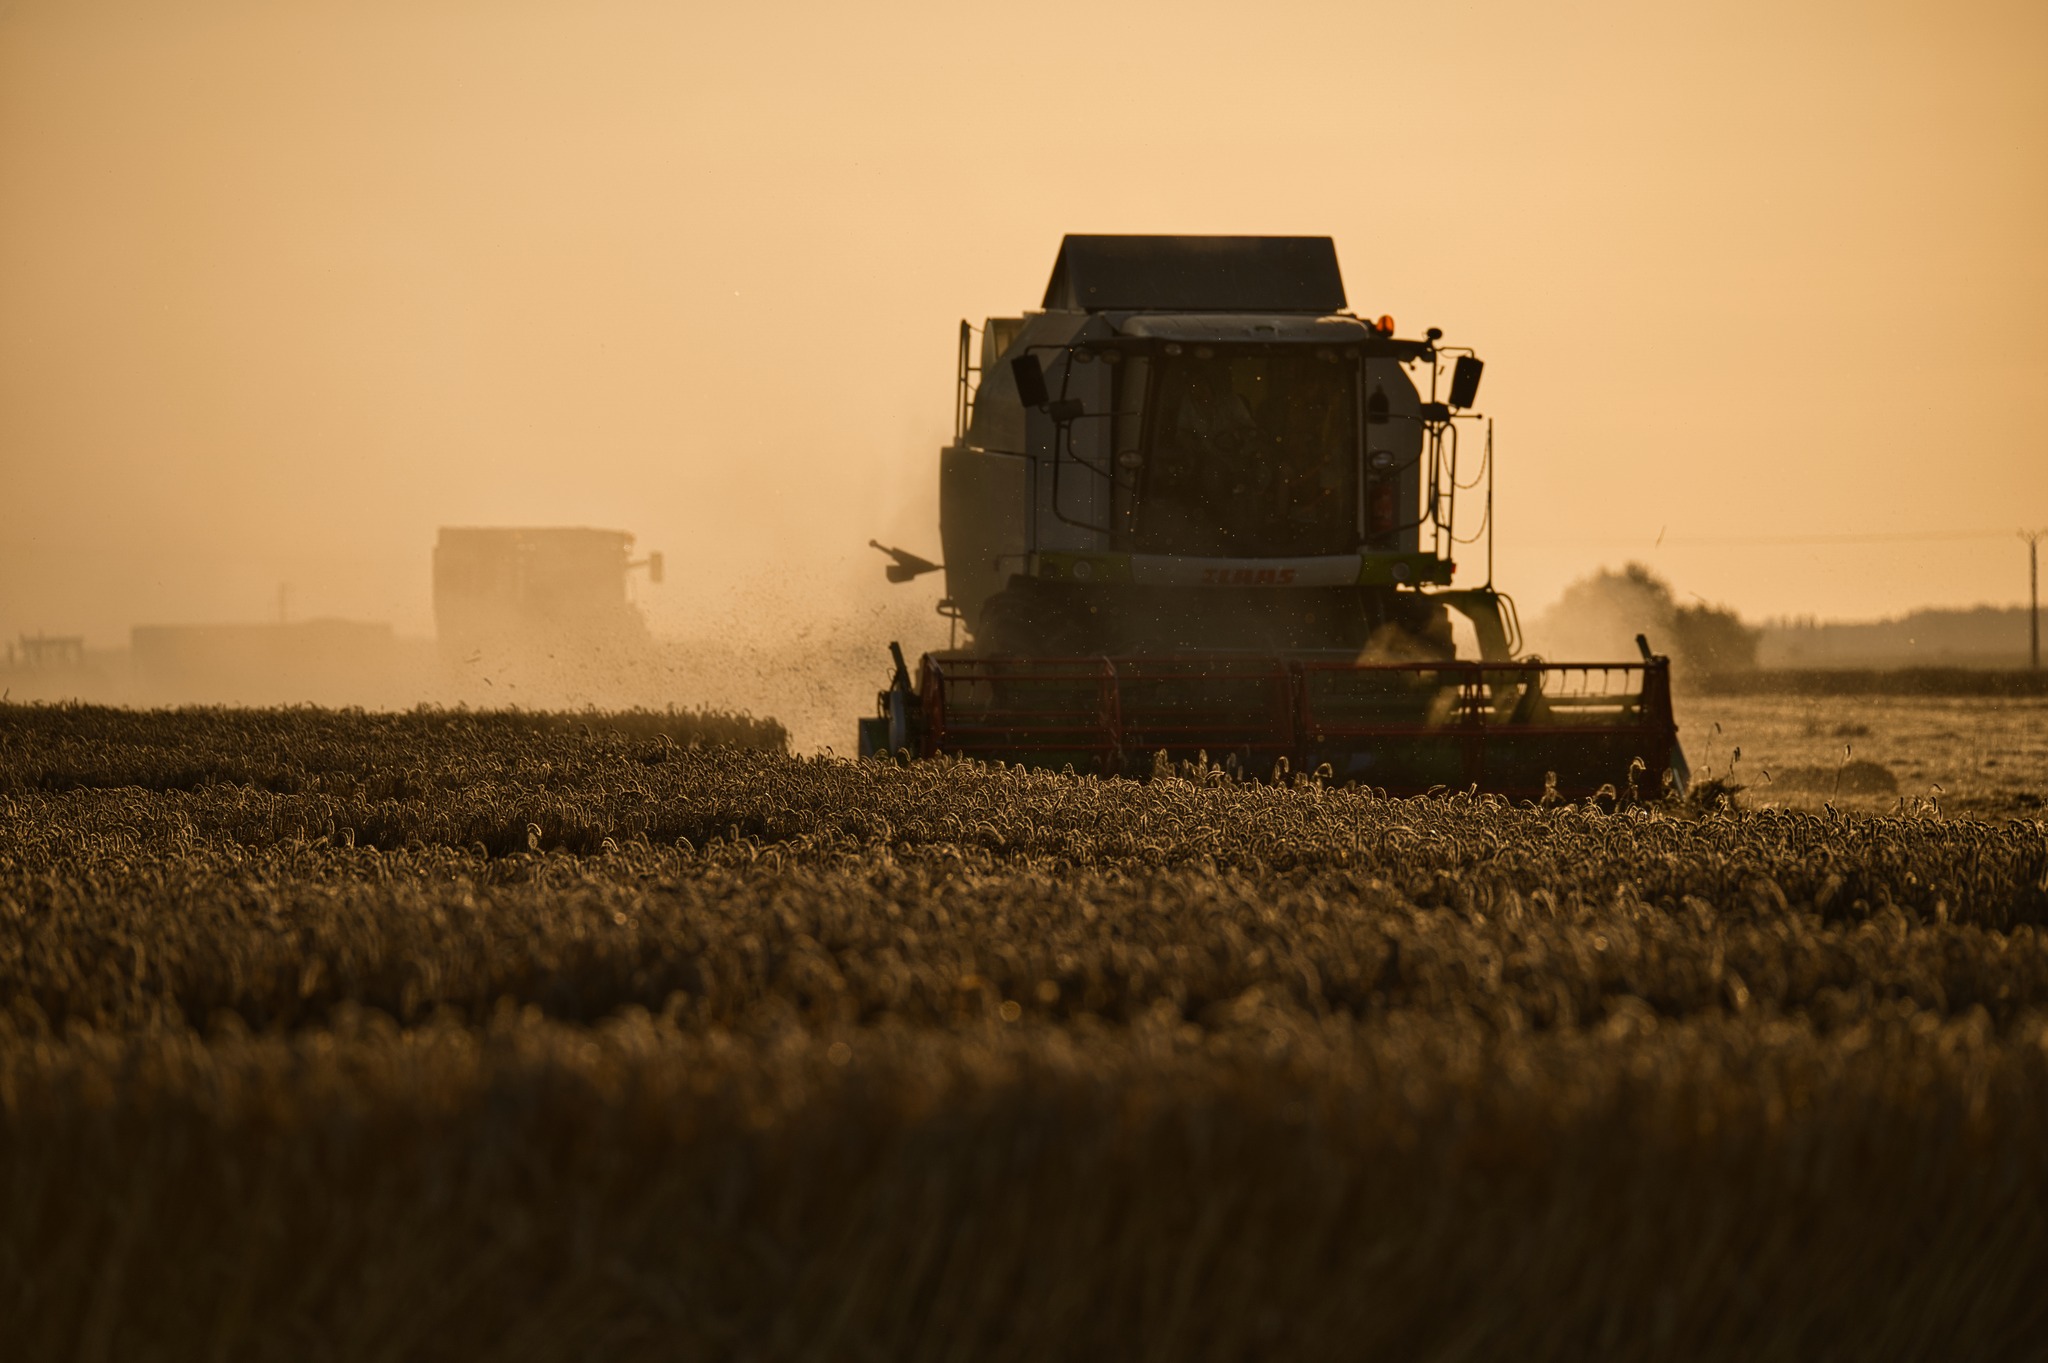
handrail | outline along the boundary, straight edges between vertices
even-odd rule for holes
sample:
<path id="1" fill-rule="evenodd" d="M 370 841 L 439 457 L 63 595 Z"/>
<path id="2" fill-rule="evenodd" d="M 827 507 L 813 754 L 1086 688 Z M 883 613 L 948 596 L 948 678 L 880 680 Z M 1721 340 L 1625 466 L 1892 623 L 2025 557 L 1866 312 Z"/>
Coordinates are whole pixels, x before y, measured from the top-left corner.
<path id="1" fill-rule="evenodd" d="M 978 396 L 980 366 L 972 362 L 972 337 L 977 333 L 968 320 L 963 318 L 960 323 L 955 416 L 955 443 L 964 440 L 972 415 L 975 400 Z M 970 385 L 969 374 L 977 376 L 975 381 Z"/>

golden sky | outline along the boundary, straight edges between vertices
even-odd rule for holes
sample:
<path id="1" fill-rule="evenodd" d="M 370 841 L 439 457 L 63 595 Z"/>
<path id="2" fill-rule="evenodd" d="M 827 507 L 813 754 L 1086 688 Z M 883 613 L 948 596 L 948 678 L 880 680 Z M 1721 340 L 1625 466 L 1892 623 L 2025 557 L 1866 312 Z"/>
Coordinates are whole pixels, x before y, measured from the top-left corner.
<path id="1" fill-rule="evenodd" d="M 2030 3 L 1378 4 L 695 5 L 609 0 L 0 0 L 0 636 L 42 628 L 118 643 L 132 622 L 269 618 L 286 582 L 294 614 L 380 619 L 427 633 L 433 531 L 443 523 L 584 523 L 631 529 L 672 564 L 650 607 L 664 628 L 764 590 L 827 614 L 864 600 L 880 576 L 870 536 L 936 553 L 936 450 L 950 432 L 956 322 L 1036 305 L 1062 232 L 1313 233 L 1335 237 L 1355 309 L 1475 346 L 1488 361 L 1484 408 L 1500 423 L 1499 581 L 1534 609 L 1590 568 L 1640 557 L 1692 593 L 1759 615 L 1873 616 L 1928 605 L 2024 600 L 2019 525 L 2048 525 L 2048 4 Z M 1944 533 L 1978 538 L 1809 541 Z"/>

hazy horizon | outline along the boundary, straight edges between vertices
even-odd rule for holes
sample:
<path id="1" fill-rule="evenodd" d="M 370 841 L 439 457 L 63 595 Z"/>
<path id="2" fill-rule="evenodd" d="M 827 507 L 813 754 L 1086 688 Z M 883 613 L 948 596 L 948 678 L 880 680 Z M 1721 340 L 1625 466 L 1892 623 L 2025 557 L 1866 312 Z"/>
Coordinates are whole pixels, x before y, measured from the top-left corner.
<path id="1" fill-rule="evenodd" d="M 1680 590 L 1749 615 L 1873 619 L 1924 607 L 2025 602 L 2024 525 L 2048 525 L 2048 467 L 2035 426 L 2048 368 L 2048 11 L 2025 4 L 1726 6 L 1688 15 L 1616 5 L 1423 11 L 1354 5 L 897 8 L 886 18 L 818 5 L 691 11 L 653 4 L 15 1 L 0 19 L 0 638 L 43 629 L 118 645 L 134 623 L 273 620 L 282 583 L 293 618 L 343 617 L 431 631 L 429 556 L 440 524 L 583 524 L 623 528 L 668 557 L 669 582 L 640 595 L 662 633 L 753 632 L 771 643 L 937 597 L 932 579 L 886 597 L 871 536 L 936 557 L 936 452 L 950 433 L 956 321 L 1035 307 L 1063 232 L 1323 233 L 1335 238 L 1354 309 L 1478 348 L 1500 446 L 1498 581 L 1532 610 L 1596 567 L 1641 560 Z"/>

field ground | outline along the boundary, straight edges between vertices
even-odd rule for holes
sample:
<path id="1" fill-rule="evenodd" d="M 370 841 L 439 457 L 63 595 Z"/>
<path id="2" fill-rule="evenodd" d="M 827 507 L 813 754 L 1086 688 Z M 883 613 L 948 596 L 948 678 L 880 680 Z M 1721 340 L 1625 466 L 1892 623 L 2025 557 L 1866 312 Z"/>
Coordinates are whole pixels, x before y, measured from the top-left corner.
<path id="1" fill-rule="evenodd" d="M 1753 806 L 1819 810 L 1830 800 L 1839 808 L 1881 813 L 1932 798 L 1945 812 L 1984 818 L 2041 818 L 2048 791 L 2048 698 L 1962 698 L 1847 695 L 1833 697 L 1681 695 L 1675 700 L 1683 743 L 1695 774 L 1727 775 L 1743 786 L 1742 801 Z"/>
<path id="2" fill-rule="evenodd" d="M 1193 772 L 1140 785 L 935 762 L 909 767 L 785 756 L 779 731 L 714 715 L 132 713 L 0 705 L 0 1332 L 9 1358 L 784 1360 L 1993 1359 L 2040 1357 L 2048 1305 L 2048 824 L 2027 816 L 1975 822 L 1920 804 L 1895 817 L 1746 808 L 1511 808 L 1489 799 L 1375 800 L 1368 792 L 1233 784 Z M 2040 713 L 1862 706 L 1840 719 L 1752 703 L 1680 711 L 1689 737 L 1717 720 L 1750 764 L 1820 762 L 1852 722 L 1857 757 L 2007 778 L 1981 760 L 2015 731 L 2039 758 Z"/>

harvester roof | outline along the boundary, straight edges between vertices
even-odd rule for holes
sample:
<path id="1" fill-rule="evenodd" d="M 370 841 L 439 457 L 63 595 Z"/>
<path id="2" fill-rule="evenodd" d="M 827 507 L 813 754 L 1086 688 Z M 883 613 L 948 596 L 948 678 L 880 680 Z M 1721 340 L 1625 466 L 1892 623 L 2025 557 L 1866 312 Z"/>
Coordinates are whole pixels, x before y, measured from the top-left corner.
<path id="1" fill-rule="evenodd" d="M 1065 237 L 1042 304 L 1047 310 L 1106 311 L 1329 313 L 1344 308 L 1346 300 L 1333 242 L 1329 237 L 1070 235 Z"/>

